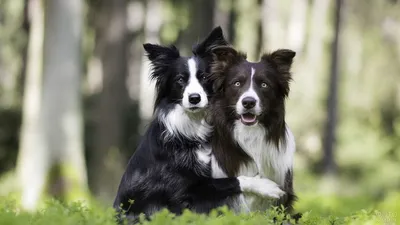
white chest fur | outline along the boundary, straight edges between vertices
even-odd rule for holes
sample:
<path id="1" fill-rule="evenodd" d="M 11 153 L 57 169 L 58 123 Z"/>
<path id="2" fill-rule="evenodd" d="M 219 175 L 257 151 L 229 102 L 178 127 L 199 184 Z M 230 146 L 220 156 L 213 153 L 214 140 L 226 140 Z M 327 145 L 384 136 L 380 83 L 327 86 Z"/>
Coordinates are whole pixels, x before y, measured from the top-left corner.
<path id="1" fill-rule="evenodd" d="M 236 141 L 241 147 L 253 160 L 252 162 L 246 165 L 242 165 L 238 175 L 252 176 L 259 175 L 262 177 L 275 181 L 279 185 L 284 186 L 286 172 L 293 167 L 293 158 L 295 150 L 295 141 L 292 133 L 287 126 L 286 131 L 286 143 L 280 143 L 278 147 L 273 143 L 266 139 L 266 131 L 264 127 L 258 124 L 254 126 L 244 126 L 241 122 L 237 121 L 235 125 L 233 134 Z M 267 207 L 266 202 L 261 200 L 257 201 L 251 196 L 245 194 L 247 203 L 252 211 L 257 209 L 262 210 Z"/>
<path id="2" fill-rule="evenodd" d="M 201 114 L 196 116 L 194 115 L 189 116 L 182 106 L 177 103 L 174 108 L 167 113 L 162 113 L 160 117 L 161 122 L 163 122 L 166 128 L 164 134 L 164 138 L 169 138 L 179 134 L 193 140 L 197 140 L 202 142 L 206 142 L 209 136 L 212 131 L 212 127 L 203 119 Z M 208 164 L 211 160 L 211 147 L 207 146 L 199 145 L 195 152 L 197 161 L 204 164 Z"/>
<path id="3" fill-rule="evenodd" d="M 241 147 L 253 160 L 253 164 L 249 164 L 248 166 L 243 165 L 240 170 L 240 175 L 253 176 L 258 174 L 262 177 L 266 177 L 276 182 L 280 185 L 284 185 L 285 175 L 287 170 L 292 168 L 293 164 L 293 157 L 295 150 L 295 143 L 293 135 L 290 130 L 286 127 L 286 143 L 280 143 L 278 147 L 273 143 L 267 140 L 266 139 L 266 132 L 265 128 L 258 124 L 254 126 L 246 126 L 238 121 L 235 125 L 233 134 L 235 139 Z"/>
<path id="4" fill-rule="evenodd" d="M 205 119 L 194 118 L 194 114 L 191 118 L 181 105 L 176 104 L 174 108 L 167 113 L 161 113 L 160 118 L 161 122 L 165 125 L 166 129 L 165 138 L 168 138 L 178 134 L 180 134 L 188 138 L 202 141 L 206 141 L 209 135 L 212 131 L 212 127 L 206 123 Z M 197 116 L 201 118 L 201 114 Z"/>

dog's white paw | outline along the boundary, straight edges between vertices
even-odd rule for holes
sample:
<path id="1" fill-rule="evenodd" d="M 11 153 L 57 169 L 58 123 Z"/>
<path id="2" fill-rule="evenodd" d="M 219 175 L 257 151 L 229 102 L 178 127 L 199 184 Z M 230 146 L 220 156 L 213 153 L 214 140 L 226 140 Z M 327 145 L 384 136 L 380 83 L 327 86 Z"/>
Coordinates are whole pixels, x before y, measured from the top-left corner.
<path id="1" fill-rule="evenodd" d="M 243 176 L 239 176 L 238 178 L 242 192 L 249 192 L 266 197 L 275 198 L 273 199 L 278 199 L 284 195 L 285 193 L 286 192 L 282 191 L 276 183 L 266 178 L 252 177 Z"/>

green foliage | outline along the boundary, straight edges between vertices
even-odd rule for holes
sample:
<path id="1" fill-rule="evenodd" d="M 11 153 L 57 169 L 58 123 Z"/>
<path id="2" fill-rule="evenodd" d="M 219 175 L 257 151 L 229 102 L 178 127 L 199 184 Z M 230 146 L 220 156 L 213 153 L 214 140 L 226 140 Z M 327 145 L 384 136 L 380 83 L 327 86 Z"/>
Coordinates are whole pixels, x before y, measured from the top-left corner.
<path id="1" fill-rule="evenodd" d="M 95 205 L 87 206 L 78 202 L 68 204 L 64 204 L 54 200 L 48 201 L 44 208 L 33 214 L 22 212 L 18 209 L 16 202 L 8 199 L 0 199 L 0 224 L 16 225 L 23 224 L 41 225 L 42 224 L 72 225 L 79 224 L 85 225 L 93 224 L 112 225 L 116 224 L 115 219 L 116 212 L 111 208 L 106 208 Z M 201 215 L 193 213 L 187 210 L 180 216 L 176 216 L 164 210 L 152 216 L 151 221 L 147 221 L 142 218 L 139 224 L 146 225 L 182 225 L 186 224 L 195 225 L 257 225 L 280 224 L 285 221 L 289 221 L 293 224 L 295 221 L 289 216 L 282 213 L 282 209 L 276 208 L 272 209 L 265 213 L 236 214 L 224 207 L 213 211 L 208 215 Z M 396 212 L 400 212 L 397 202 L 400 200 L 400 193 L 393 193 L 380 203 L 377 210 L 373 209 L 362 209 L 354 212 L 341 215 L 334 210 L 329 214 L 323 213 L 324 207 L 319 208 L 318 203 L 323 204 L 324 201 L 332 201 L 332 199 L 317 198 L 310 198 L 304 203 L 313 208 L 303 213 L 303 217 L 298 222 L 298 224 L 313 225 L 339 225 L 343 224 L 360 225 L 369 224 L 373 225 L 386 224 L 397 224 L 398 220 Z M 349 209 L 348 202 L 344 201 L 337 205 L 336 209 L 343 207 Z M 355 197 L 354 202 L 360 199 Z M 315 205 L 309 204 L 314 201 Z M 337 201 L 341 201 L 340 197 Z"/>

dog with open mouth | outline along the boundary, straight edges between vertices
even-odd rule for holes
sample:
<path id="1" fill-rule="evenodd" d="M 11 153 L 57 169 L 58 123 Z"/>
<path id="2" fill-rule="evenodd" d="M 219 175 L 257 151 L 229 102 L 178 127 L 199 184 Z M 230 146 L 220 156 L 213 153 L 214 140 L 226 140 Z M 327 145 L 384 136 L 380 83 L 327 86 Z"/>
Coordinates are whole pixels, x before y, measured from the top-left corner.
<path id="1" fill-rule="evenodd" d="M 245 54 L 236 50 L 230 46 L 221 46 L 213 49 L 214 61 L 211 67 L 210 79 L 213 83 L 213 88 L 215 95 L 212 100 L 210 121 L 214 126 L 214 134 L 212 142 L 213 156 L 212 160 L 213 178 L 233 177 L 241 175 L 252 176 L 257 176 L 270 179 L 278 184 L 286 194 L 278 200 L 274 200 L 262 198 L 256 198 L 252 195 L 245 193 L 245 200 L 241 203 L 253 211 L 260 210 L 264 211 L 269 207 L 282 204 L 286 207 L 286 212 L 292 212 L 296 196 L 293 189 L 293 161 L 295 150 L 295 139 L 285 121 L 285 101 L 289 93 L 289 84 L 292 78 L 290 69 L 296 52 L 286 49 L 281 49 L 268 54 L 264 54 L 259 62 L 248 62 Z"/>
<path id="2" fill-rule="evenodd" d="M 173 46 L 163 46 L 152 44 L 144 44 L 144 48 L 152 66 L 151 76 L 156 82 L 156 95 L 154 115 L 137 149 L 129 161 L 125 172 L 122 177 L 114 203 L 114 207 L 120 212 L 119 219 L 120 223 L 125 217 L 130 221 L 135 222 L 141 212 L 148 217 L 164 208 L 176 214 L 180 214 L 186 208 L 198 213 L 207 213 L 211 210 L 225 204 L 228 198 L 239 195 L 245 191 L 257 194 L 267 198 L 280 198 L 284 193 L 274 181 L 264 178 L 241 176 L 218 178 L 212 178 L 212 169 L 211 162 L 212 154 L 211 147 L 212 127 L 206 123 L 205 116 L 212 93 L 212 83 L 206 78 L 212 58 L 211 51 L 214 47 L 223 46 L 227 44 L 223 36 L 222 29 L 217 27 L 201 42 L 194 47 L 192 56 L 188 57 L 181 56 L 179 50 Z M 133 205 L 129 204 L 132 199 Z M 236 201 L 232 201 L 233 206 Z"/>

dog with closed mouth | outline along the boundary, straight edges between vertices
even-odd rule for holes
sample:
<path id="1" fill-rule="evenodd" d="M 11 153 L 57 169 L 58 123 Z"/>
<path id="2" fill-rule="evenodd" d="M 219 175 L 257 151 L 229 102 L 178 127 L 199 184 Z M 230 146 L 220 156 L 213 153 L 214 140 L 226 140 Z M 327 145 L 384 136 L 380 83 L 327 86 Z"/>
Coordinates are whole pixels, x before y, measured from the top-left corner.
<path id="1" fill-rule="evenodd" d="M 144 48 L 151 63 L 152 69 L 151 77 L 156 80 L 156 88 L 157 92 L 155 101 L 154 116 L 137 149 L 131 158 L 122 177 L 114 203 L 114 207 L 124 215 L 119 216 L 120 221 L 125 217 L 131 221 L 136 221 L 139 214 L 143 213 L 148 217 L 163 208 L 165 208 L 178 215 L 186 208 L 198 213 L 207 213 L 212 209 L 226 204 L 227 198 L 239 195 L 244 191 L 254 193 L 269 198 L 280 198 L 284 193 L 275 182 L 268 179 L 242 176 L 227 177 L 214 179 L 212 175 L 211 159 L 212 158 L 211 145 L 212 127 L 207 124 L 204 117 L 212 94 L 212 84 L 206 79 L 212 59 L 211 50 L 216 47 L 227 45 L 220 27 L 216 27 L 205 40 L 195 46 L 191 57 L 182 57 L 177 48 L 173 46 L 169 47 L 151 44 L 144 44 Z M 129 204 L 132 199 L 134 204 Z M 234 205 L 235 201 L 229 203 Z"/>
<path id="2" fill-rule="evenodd" d="M 292 78 L 290 69 L 296 52 L 286 49 L 281 49 L 269 54 L 264 54 L 259 62 L 248 62 L 245 54 L 236 50 L 230 46 L 221 46 L 213 49 L 214 61 L 211 66 L 210 79 L 213 83 L 214 96 L 211 105 L 211 122 L 215 128 L 212 143 L 213 154 L 212 161 L 213 178 L 235 177 L 240 175 L 257 176 L 270 179 L 278 184 L 287 193 L 278 200 L 274 200 L 263 198 L 255 198 L 250 194 L 244 194 L 245 200 L 242 204 L 246 206 L 252 211 L 261 210 L 263 211 L 269 207 L 282 204 L 286 207 L 287 212 L 292 212 L 294 202 L 296 198 L 293 188 L 293 161 L 295 150 L 295 139 L 285 121 L 285 101 L 289 93 L 289 84 Z"/>

